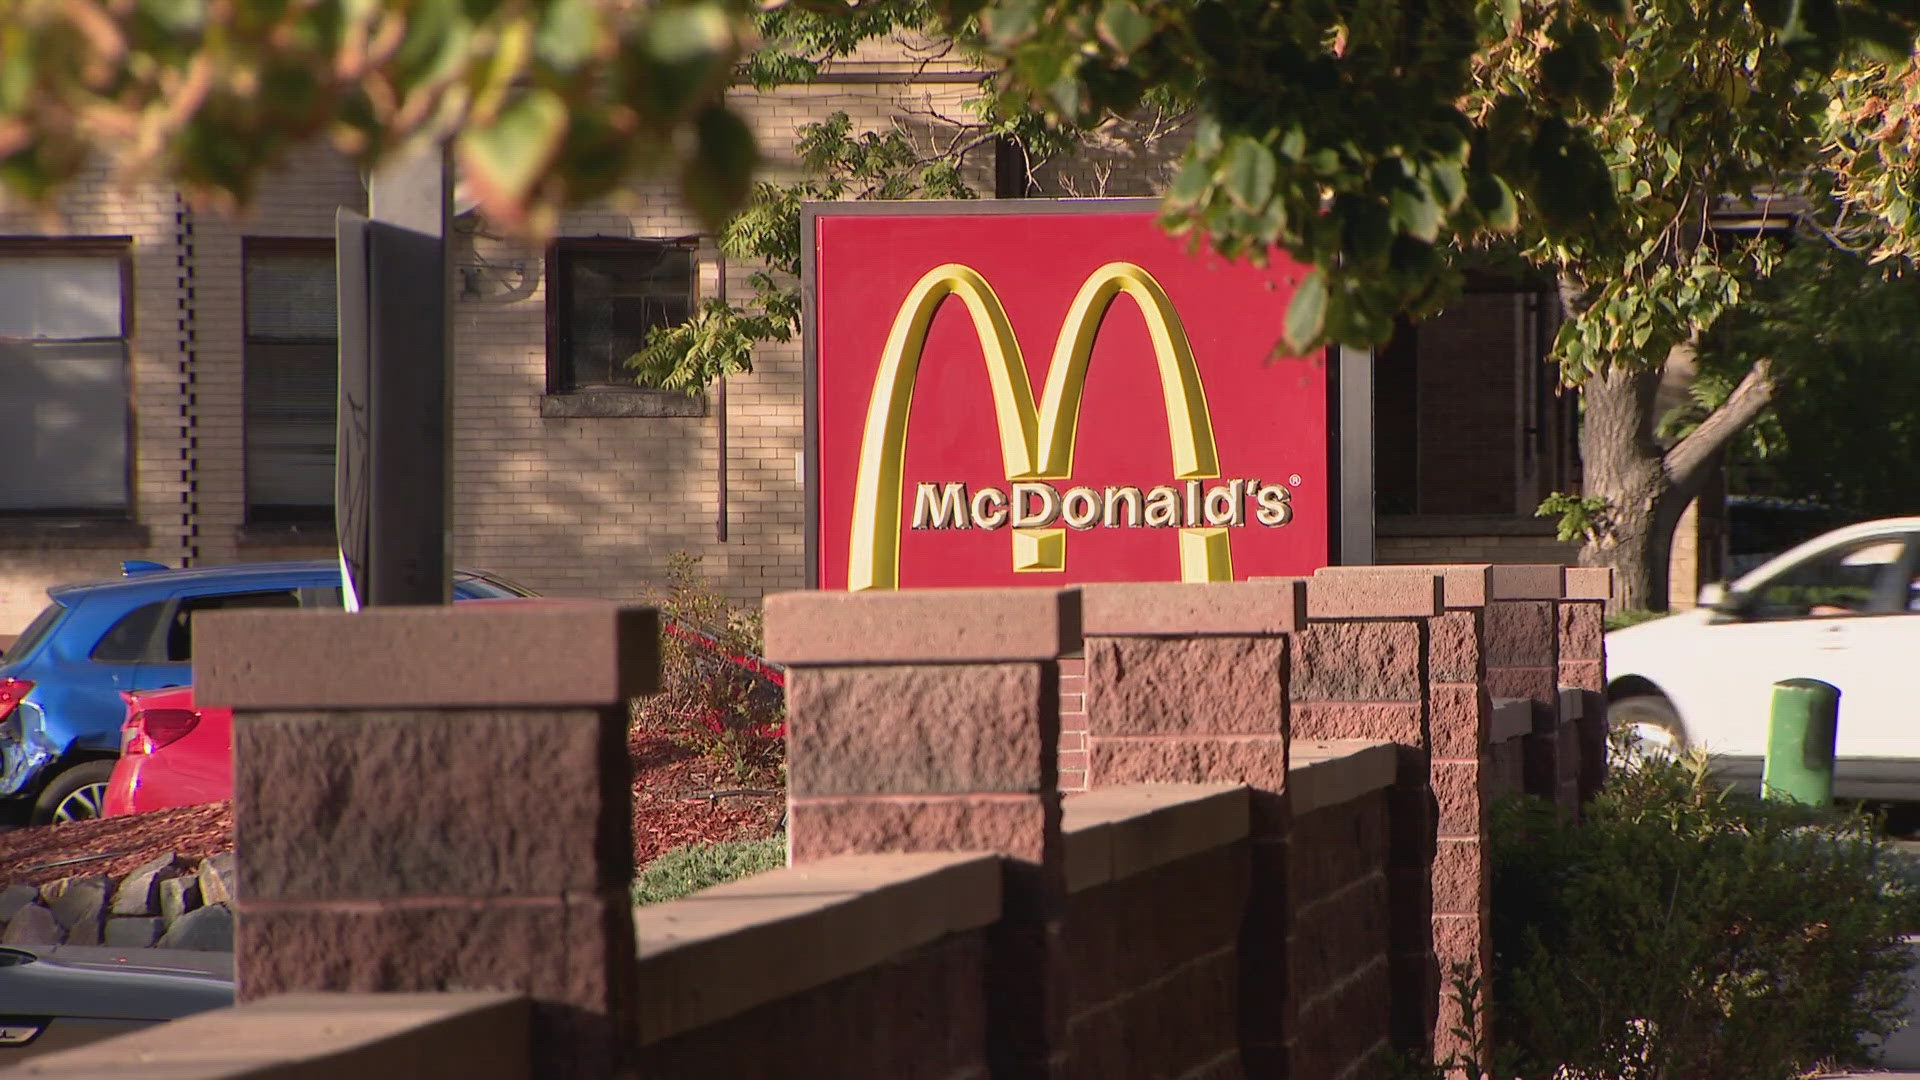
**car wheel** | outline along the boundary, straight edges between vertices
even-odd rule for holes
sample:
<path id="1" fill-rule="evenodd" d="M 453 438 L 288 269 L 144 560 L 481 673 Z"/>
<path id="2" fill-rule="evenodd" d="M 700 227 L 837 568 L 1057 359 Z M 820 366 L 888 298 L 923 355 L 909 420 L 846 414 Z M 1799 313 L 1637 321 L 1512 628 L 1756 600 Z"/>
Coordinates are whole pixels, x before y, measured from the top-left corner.
<path id="1" fill-rule="evenodd" d="M 102 816 L 109 782 L 115 763 L 106 759 L 81 763 L 58 774 L 42 792 L 36 801 L 32 818 L 34 824 L 39 825 L 96 819 Z"/>
<path id="2" fill-rule="evenodd" d="M 1628 696 L 1608 703 L 1608 725 L 1613 731 L 1629 731 L 1633 737 L 1632 752 L 1637 756 L 1671 756 L 1685 749 L 1683 729 L 1678 713 L 1668 699 L 1658 694 Z"/>

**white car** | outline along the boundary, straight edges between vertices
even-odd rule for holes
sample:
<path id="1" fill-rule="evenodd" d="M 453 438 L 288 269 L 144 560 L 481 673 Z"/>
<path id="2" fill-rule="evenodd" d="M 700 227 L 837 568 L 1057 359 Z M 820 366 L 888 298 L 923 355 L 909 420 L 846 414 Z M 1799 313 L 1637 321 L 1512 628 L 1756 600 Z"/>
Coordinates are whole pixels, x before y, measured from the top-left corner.
<path id="1" fill-rule="evenodd" d="M 1920 800 L 1920 516 L 1862 523 L 1830 532 L 1771 559 L 1728 586 L 1704 589 L 1699 609 L 1612 632 L 1605 639 L 1609 681 L 1609 719 L 1617 726 L 1632 725 L 1647 744 L 1706 748 L 1724 777 L 1757 787 L 1765 754 L 1772 683 L 1789 678 L 1819 679 L 1840 688 L 1835 795 L 1852 798 Z"/>

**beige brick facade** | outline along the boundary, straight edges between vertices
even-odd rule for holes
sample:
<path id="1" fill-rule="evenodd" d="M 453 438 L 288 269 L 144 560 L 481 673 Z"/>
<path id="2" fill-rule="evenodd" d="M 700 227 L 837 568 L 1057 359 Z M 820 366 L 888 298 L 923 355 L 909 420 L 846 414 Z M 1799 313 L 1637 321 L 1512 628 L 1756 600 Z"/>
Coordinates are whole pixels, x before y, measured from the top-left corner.
<path id="1" fill-rule="evenodd" d="M 455 540 L 457 561 L 505 574 L 545 593 L 630 598 L 656 589 L 674 552 L 697 554 L 707 575 L 726 592 L 743 600 L 803 584 L 802 363 L 798 343 L 761 348 L 753 371 L 726 386 L 726 541 L 718 539 L 722 471 L 714 394 L 705 416 L 545 418 L 547 347 L 545 255 L 489 234 L 484 224 L 462 219 L 455 251 Z M 50 583 L 116 574 L 119 560 L 138 557 L 172 565 L 331 556 L 331 539 L 246 522 L 242 247 L 247 238 L 329 238 L 338 206 L 364 210 L 366 189 L 353 167 L 329 151 L 316 147 L 262 183 L 254 206 L 239 218 L 188 206 L 171 191 L 84 179 L 65 195 L 57 229 L 31 214 L 0 215 L 0 235 L 129 237 L 133 271 L 132 385 L 133 530 L 60 536 L 0 521 L 0 638 L 16 633 L 38 609 Z M 777 173 L 790 171 L 797 130 L 837 110 L 849 113 L 857 131 L 898 123 L 923 142 L 953 136 L 939 118 L 963 118 L 972 78 L 951 60 L 915 58 L 912 82 L 887 81 L 908 70 L 876 53 L 816 84 L 766 93 L 736 92 L 735 102 L 753 122 Z M 1072 161 L 1041 163 L 1029 173 L 1036 194 L 1147 194 L 1163 184 L 1184 133 L 1177 123 L 1148 120 L 1142 128 Z M 620 201 L 566 215 L 562 236 L 669 238 L 697 233 L 699 224 L 659 185 L 639 185 Z M 1570 558 L 1570 549 L 1537 535 L 1435 536 L 1383 537 L 1382 561 L 1535 561 Z M 708 297 L 720 288 L 720 259 L 710 239 L 698 247 L 698 291 Z M 966 159 L 968 179 L 989 195 L 995 186 L 991 147 Z M 745 298 L 750 266 L 726 266 L 728 295 Z"/>

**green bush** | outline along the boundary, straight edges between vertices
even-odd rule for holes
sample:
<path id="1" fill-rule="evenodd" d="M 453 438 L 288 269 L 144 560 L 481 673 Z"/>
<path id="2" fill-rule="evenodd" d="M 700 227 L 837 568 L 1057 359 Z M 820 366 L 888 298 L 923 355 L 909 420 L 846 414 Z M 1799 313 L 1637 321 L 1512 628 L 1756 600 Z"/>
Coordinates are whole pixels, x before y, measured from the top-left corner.
<path id="1" fill-rule="evenodd" d="M 643 869 L 633 884 L 633 902 L 640 905 L 669 901 L 712 886 L 736 880 L 786 865 L 786 841 L 784 835 L 776 835 L 767 839 L 731 841 L 683 846 L 664 853 Z"/>
<path id="2" fill-rule="evenodd" d="M 1579 825 L 1535 799 L 1512 799 L 1498 808 L 1492 833 L 1494 966 L 1492 997 L 1497 1047 L 1513 1057 L 1509 1074 L 1526 1077 L 1605 1077 L 1623 1080 L 1787 1080 L 1820 1065 L 1861 1063 L 1861 1036 L 1884 1035 L 1899 1025 L 1910 955 L 1901 936 L 1914 927 L 1920 903 L 1905 861 L 1878 838 L 1871 818 L 1731 795 L 1712 784 L 1704 760 L 1645 759 L 1616 770 Z"/>

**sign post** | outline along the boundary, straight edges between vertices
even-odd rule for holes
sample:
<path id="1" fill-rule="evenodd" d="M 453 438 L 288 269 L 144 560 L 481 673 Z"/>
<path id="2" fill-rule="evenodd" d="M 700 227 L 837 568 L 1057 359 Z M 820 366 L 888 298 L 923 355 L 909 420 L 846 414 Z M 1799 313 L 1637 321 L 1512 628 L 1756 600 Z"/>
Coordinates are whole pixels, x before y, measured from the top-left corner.
<path id="1" fill-rule="evenodd" d="M 449 291 L 451 274 L 447 243 L 451 189 L 445 153 L 439 148 L 382 166 L 369 182 L 371 220 L 344 209 L 336 217 L 336 245 L 340 356 L 336 454 L 336 522 L 347 606 L 446 604 L 450 599 L 450 472 L 452 323 Z"/>

